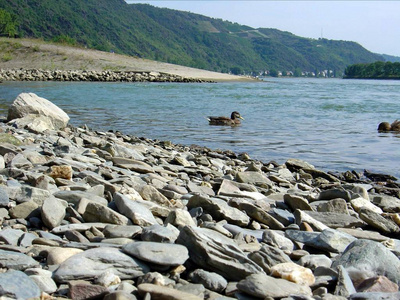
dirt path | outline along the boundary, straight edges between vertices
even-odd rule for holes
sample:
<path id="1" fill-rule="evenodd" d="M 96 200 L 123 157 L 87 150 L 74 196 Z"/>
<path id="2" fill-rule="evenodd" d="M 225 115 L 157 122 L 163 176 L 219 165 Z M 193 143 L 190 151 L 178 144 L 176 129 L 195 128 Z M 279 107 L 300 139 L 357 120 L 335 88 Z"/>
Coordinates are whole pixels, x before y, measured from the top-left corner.
<path id="1" fill-rule="evenodd" d="M 7 69 L 23 68 L 27 69 L 66 70 L 97 70 L 95 71 L 109 70 L 163 72 L 189 78 L 197 78 L 205 80 L 222 81 L 252 81 L 255 79 L 192 68 L 128 56 L 88 49 L 51 44 L 38 40 L 0 38 L 0 68 Z"/>

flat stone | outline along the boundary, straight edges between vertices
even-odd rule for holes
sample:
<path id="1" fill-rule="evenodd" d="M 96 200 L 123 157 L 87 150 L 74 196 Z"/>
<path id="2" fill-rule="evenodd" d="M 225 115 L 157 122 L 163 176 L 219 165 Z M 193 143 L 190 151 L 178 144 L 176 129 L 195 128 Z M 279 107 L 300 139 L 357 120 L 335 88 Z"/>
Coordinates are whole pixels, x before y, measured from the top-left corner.
<path id="1" fill-rule="evenodd" d="M 247 257 L 232 240 L 219 233 L 209 229 L 185 226 L 181 231 L 179 236 L 176 242 L 186 246 L 189 251 L 190 259 L 200 267 L 219 274 L 229 280 L 240 280 L 250 274 L 264 272 L 261 267 L 260 267 Z"/>
<path id="2" fill-rule="evenodd" d="M 276 278 L 263 274 L 253 274 L 248 276 L 237 284 L 237 287 L 240 291 L 252 296 L 263 299 L 268 297 L 275 298 L 283 298 L 293 294 L 300 295 L 311 296 L 313 291 L 307 286 L 297 284 L 284 279 Z"/>
<path id="3" fill-rule="evenodd" d="M 400 261 L 391 251 L 380 243 L 368 240 L 359 239 L 351 243 L 346 249 L 333 263 L 332 267 L 334 268 L 341 265 L 353 274 L 350 274 L 354 282 L 353 276 L 358 276 L 359 278 L 361 273 L 364 276 L 370 277 L 383 275 L 393 282 L 399 285 L 400 279 Z"/>
<path id="4" fill-rule="evenodd" d="M 200 300 L 205 299 L 194 295 L 190 293 L 180 291 L 172 288 L 160 286 L 154 284 L 144 283 L 145 284 L 140 284 L 138 287 L 139 294 L 143 297 L 147 294 L 150 294 L 151 298 L 152 299 L 175 300 Z"/>
<path id="5" fill-rule="evenodd" d="M 1 241 L 9 245 L 12 245 L 17 246 L 19 243 L 19 239 L 23 236 L 24 232 L 24 231 L 16 229 L 8 228 L 7 229 L 1 230 L 0 233 L 0 241 Z"/>
<path id="6" fill-rule="evenodd" d="M 86 192 L 82 191 L 60 191 L 53 194 L 56 198 L 59 198 L 64 200 L 75 205 L 75 206 L 78 205 L 79 201 L 84 198 L 89 199 L 90 199 L 90 201 L 96 202 L 107 206 L 108 202 L 105 198 Z"/>
<path id="7" fill-rule="evenodd" d="M 119 212 L 129 218 L 132 222 L 134 224 L 141 226 L 148 226 L 158 224 L 156 220 L 151 212 L 148 208 L 141 204 L 136 201 L 130 199 L 124 195 L 119 193 L 115 193 L 113 198 L 118 208 Z"/>
<path id="8" fill-rule="evenodd" d="M 361 227 L 366 225 L 366 223 L 362 220 L 353 216 L 351 216 L 348 214 L 339 213 L 333 212 L 322 212 L 308 211 L 307 214 L 314 219 L 324 224 L 329 227 L 334 229 L 337 228 L 348 228 Z"/>
<path id="9" fill-rule="evenodd" d="M 83 217 L 87 222 L 97 222 L 113 224 L 120 225 L 127 225 L 132 222 L 125 216 L 104 205 L 94 202 L 89 202 L 86 207 Z"/>
<path id="10" fill-rule="evenodd" d="M 133 238 L 138 235 L 142 233 L 142 229 L 140 226 L 132 225 L 108 225 L 104 228 L 103 233 L 106 238 Z"/>
<path id="11" fill-rule="evenodd" d="M 179 235 L 179 230 L 174 226 L 170 224 L 168 224 L 164 226 L 158 224 L 154 224 L 154 225 L 143 228 L 143 233 L 142 231 L 141 237 L 143 241 L 155 242 L 164 243 L 174 243 L 178 237 Z"/>
<path id="12" fill-rule="evenodd" d="M 151 166 L 144 162 L 132 159 L 125 158 L 121 157 L 112 157 L 112 160 L 115 165 L 120 167 L 123 168 L 127 169 L 140 173 L 154 173 L 154 169 Z"/>
<path id="13" fill-rule="evenodd" d="M 269 275 L 272 267 L 278 264 L 291 262 L 290 257 L 282 250 L 278 248 L 268 245 L 263 245 L 259 251 L 253 251 L 247 256 L 252 260 L 264 270 Z"/>
<path id="14" fill-rule="evenodd" d="M 398 292 L 399 288 L 399 286 L 388 279 L 387 277 L 383 276 L 377 276 L 375 277 L 369 278 L 365 280 L 358 285 L 357 290 L 359 292 L 379 292 L 390 293 L 394 293 Z"/>
<path id="15" fill-rule="evenodd" d="M 372 197 L 372 201 L 376 206 L 380 207 L 383 211 L 395 213 L 396 212 L 400 212 L 400 199 L 397 198 L 392 196 L 381 194 L 379 195 L 375 195 Z"/>
<path id="16" fill-rule="evenodd" d="M 83 252 L 83 250 L 74 248 L 68 248 L 52 247 L 47 253 L 47 264 L 50 265 L 57 265 L 61 264 L 69 258 L 74 255 Z"/>
<path id="17" fill-rule="evenodd" d="M 11 251 L 1 250 L 0 251 L 0 267 L 5 268 L 16 270 L 20 270 L 22 271 L 28 268 L 30 268 L 35 267 L 39 265 L 39 262 L 38 262 L 31 257 L 21 253 Z"/>
<path id="18" fill-rule="evenodd" d="M 28 219 L 32 217 L 39 217 L 41 213 L 40 212 L 39 205 L 32 201 L 28 201 L 30 202 L 25 202 L 17 205 L 14 207 L 10 208 L 9 212 L 11 217 L 17 219 L 19 218 L 24 219 Z"/>
<path id="19" fill-rule="evenodd" d="M 83 279 L 92 280 L 107 270 L 111 270 L 116 275 L 123 279 L 132 279 L 143 275 L 149 271 L 149 268 L 142 262 L 123 253 L 118 249 L 106 247 L 101 247 L 87 250 L 81 253 L 75 254 L 62 263 L 54 273 L 53 278 L 60 283 L 67 282 L 71 280 Z"/>
<path id="20" fill-rule="evenodd" d="M 122 251 L 141 260 L 155 264 L 169 266 L 177 266 L 183 264 L 189 257 L 187 248 L 181 245 L 164 243 L 148 242 L 133 242 L 123 246 Z"/>
<path id="21" fill-rule="evenodd" d="M 2 187 L 0 187 L 0 207 L 7 207 L 9 203 L 9 197 L 7 191 L 7 190 Z"/>
<path id="22" fill-rule="evenodd" d="M 274 277 L 285 279 L 298 284 L 303 285 L 310 286 L 315 283 L 315 278 L 311 270 L 311 269 L 304 267 L 292 262 L 287 262 L 283 263 L 277 264 L 271 267 L 271 271 L 270 275 Z"/>
<path id="23" fill-rule="evenodd" d="M 379 231 L 383 233 L 389 234 L 394 233 L 398 233 L 400 230 L 399 226 L 394 222 L 385 218 L 379 214 L 368 209 L 364 207 L 362 207 L 359 212 L 359 215 L 361 219 L 371 226 L 375 228 Z"/>
<path id="24" fill-rule="evenodd" d="M 196 207 L 203 207 L 204 212 L 208 213 L 213 216 L 214 219 L 219 220 L 226 220 L 230 223 L 240 226 L 245 226 L 249 224 L 250 220 L 248 216 L 239 210 L 235 208 L 228 205 L 226 201 L 218 198 L 212 198 L 204 196 L 198 195 L 193 195 L 189 200 L 187 206 L 189 210 Z"/>
<path id="25" fill-rule="evenodd" d="M 50 197 L 46 199 L 45 199 L 41 208 L 41 217 L 43 222 L 49 229 L 53 229 L 55 227 L 59 226 L 63 220 L 65 216 L 66 212 L 67 203 L 54 197 Z"/>
<path id="26" fill-rule="evenodd" d="M 361 197 L 358 198 L 350 200 L 350 202 L 352 206 L 356 212 L 359 212 L 361 208 L 366 208 L 376 213 L 381 214 L 383 213 L 382 209 L 375 205 L 371 202 L 368 200 Z"/>
<path id="27" fill-rule="evenodd" d="M 177 227 L 182 226 L 187 226 L 185 225 L 192 226 L 196 226 L 195 222 L 191 216 L 188 211 L 181 209 L 177 209 L 170 212 L 164 222 L 164 224 L 172 224 L 172 225 Z"/>
<path id="28" fill-rule="evenodd" d="M 39 298 L 41 295 L 41 291 L 35 282 L 31 279 L 24 273 L 20 271 L 11 270 L 0 274 L 0 296 L 10 297 L 17 299 L 26 299 Z"/>
<path id="29" fill-rule="evenodd" d="M 284 203 L 286 204 L 294 211 L 297 209 L 311 211 L 313 210 L 308 201 L 304 198 L 300 196 L 291 194 L 285 194 L 284 197 Z"/>
<path id="30" fill-rule="evenodd" d="M 193 282 L 202 284 L 204 287 L 210 290 L 217 292 L 223 292 L 227 286 L 228 283 L 225 278 L 218 274 L 213 272 L 209 272 L 202 269 L 197 269 L 195 270 L 189 274 L 189 279 Z"/>

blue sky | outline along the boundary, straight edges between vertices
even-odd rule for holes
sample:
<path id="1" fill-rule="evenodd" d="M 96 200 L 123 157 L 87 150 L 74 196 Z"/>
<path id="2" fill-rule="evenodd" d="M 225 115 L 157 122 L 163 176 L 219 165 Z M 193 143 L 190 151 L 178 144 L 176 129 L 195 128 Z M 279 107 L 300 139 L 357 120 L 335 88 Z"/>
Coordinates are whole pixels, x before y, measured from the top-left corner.
<path id="1" fill-rule="evenodd" d="M 226 1 L 210 0 L 188 1 L 181 0 L 175 1 L 169 1 L 125 0 L 129 3 L 147 3 L 155 6 L 187 11 L 226 20 L 253 27 L 277 28 L 303 37 L 314 38 L 323 37 L 329 39 L 353 41 L 357 42 L 372 52 L 400 56 L 400 1 L 276 1 Z"/>

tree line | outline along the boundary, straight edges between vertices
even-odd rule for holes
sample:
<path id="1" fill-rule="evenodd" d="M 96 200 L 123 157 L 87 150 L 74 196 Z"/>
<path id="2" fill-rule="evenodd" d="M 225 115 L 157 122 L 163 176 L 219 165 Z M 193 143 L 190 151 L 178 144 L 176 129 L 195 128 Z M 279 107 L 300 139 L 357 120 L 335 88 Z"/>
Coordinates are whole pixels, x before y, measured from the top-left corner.
<path id="1" fill-rule="evenodd" d="M 355 79 L 400 79 L 400 62 L 386 62 L 378 61 L 373 63 L 355 64 L 348 66 L 345 70 L 344 78 Z"/>

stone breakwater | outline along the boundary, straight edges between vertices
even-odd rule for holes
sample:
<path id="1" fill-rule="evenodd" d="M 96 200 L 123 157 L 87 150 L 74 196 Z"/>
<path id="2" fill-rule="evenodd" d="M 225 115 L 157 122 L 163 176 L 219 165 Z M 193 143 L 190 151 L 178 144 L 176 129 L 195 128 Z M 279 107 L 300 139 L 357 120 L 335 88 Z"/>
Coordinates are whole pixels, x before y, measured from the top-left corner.
<path id="1" fill-rule="evenodd" d="M 0 295 L 8 298 L 135 299 L 335 299 L 400 299 L 398 288 L 400 281 L 400 245 L 399 236 L 400 213 L 399 185 L 386 175 L 366 173 L 369 178 L 353 172 L 334 174 L 320 170 L 303 161 L 291 159 L 282 164 L 252 160 L 247 155 L 195 146 L 185 146 L 112 132 L 101 132 L 82 127 L 68 127 L 68 116 L 48 101 L 33 94 L 21 94 L 11 106 L 7 117 L 0 124 Z"/>
<path id="2" fill-rule="evenodd" d="M 0 69 L 0 81 L 79 81 L 102 82 L 180 82 L 184 82 L 188 83 L 213 82 L 200 79 L 192 78 L 188 78 L 176 75 L 158 72 L 124 71 L 113 71 L 109 70 L 103 71 L 69 70 L 52 70 L 30 69 Z"/>

